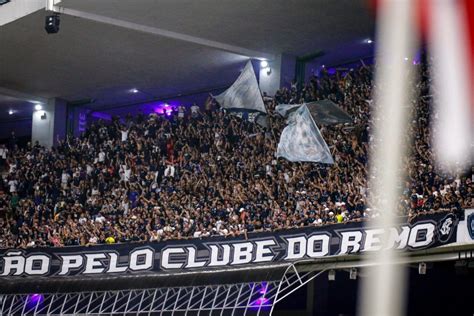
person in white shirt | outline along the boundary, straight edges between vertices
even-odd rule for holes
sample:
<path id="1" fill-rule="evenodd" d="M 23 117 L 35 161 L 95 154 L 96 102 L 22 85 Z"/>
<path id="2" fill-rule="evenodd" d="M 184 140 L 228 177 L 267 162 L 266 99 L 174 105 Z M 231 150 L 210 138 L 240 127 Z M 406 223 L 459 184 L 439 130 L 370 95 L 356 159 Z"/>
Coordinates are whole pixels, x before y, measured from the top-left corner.
<path id="1" fill-rule="evenodd" d="M 95 222 L 102 223 L 104 223 L 106 220 L 106 218 L 100 213 L 96 216 L 95 221 Z"/>
<path id="2" fill-rule="evenodd" d="M 195 103 L 191 106 L 190 111 L 191 109 L 191 116 L 193 117 L 197 117 L 199 114 L 199 106 L 195 105 L 197 104 Z"/>
<path id="3" fill-rule="evenodd" d="M 95 236 L 91 236 L 89 239 L 89 244 L 97 244 L 98 240 L 99 239 Z"/>
<path id="4" fill-rule="evenodd" d="M 181 104 L 178 108 L 178 118 L 184 118 L 185 114 L 185 107 L 182 105 Z"/>
<path id="5" fill-rule="evenodd" d="M 2 168 L 5 164 L 7 158 L 8 150 L 5 146 L 6 145 L 0 145 L 0 168 Z"/>
<path id="6" fill-rule="evenodd" d="M 65 171 L 63 171 L 61 177 L 61 184 L 63 189 L 65 189 L 67 186 L 68 180 L 69 182 L 70 175 Z"/>
<path id="7" fill-rule="evenodd" d="M 131 176 L 131 169 L 126 165 L 124 165 L 124 169 L 123 180 L 126 182 L 128 182 Z"/>
<path id="8" fill-rule="evenodd" d="M 103 162 L 105 161 L 105 157 L 106 155 L 104 151 L 102 149 L 99 153 L 98 160 L 99 162 Z"/>
<path id="9" fill-rule="evenodd" d="M 121 141 L 123 142 L 127 141 L 128 137 L 129 130 L 124 129 L 122 130 L 121 131 Z"/>
<path id="10" fill-rule="evenodd" d="M 13 179 L 8 182 L 10 193 L 12 193 L 16 192 L 17 188 L 18 181 L 15 179 Z"/>

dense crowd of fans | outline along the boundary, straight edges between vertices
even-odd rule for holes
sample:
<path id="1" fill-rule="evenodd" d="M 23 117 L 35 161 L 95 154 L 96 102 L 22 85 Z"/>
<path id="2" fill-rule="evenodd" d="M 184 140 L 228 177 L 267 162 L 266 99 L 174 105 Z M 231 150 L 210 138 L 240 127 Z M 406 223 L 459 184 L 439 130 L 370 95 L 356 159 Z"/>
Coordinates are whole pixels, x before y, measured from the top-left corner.
<path id="1" fill-rule="evenodd" d="M 365 65 L 355 70 L 330 76 L 324 71 L 303 87 L 282 88 L 273 98 L 264 97 L 269 112 L 267 129 L 218 109 L 210 98 L 204 108 L 194 106 L 188 110 L 182 107 L 171 116 L 141 115 L 92 124 L 81 138 L 68 138 L 50 151 L 35 144 L 19 149 L 14 140 L 4 146 L 0 145 L 0 167 L 4 171 L 0 189 L 0 247 L 70 246 L 135 241 L 152 241 L 221 235 L 234 236 L 251 232 L 361 220 L 378 215 L 367 206 L 367 167 L 370 136 L 370 112 L 372 77 L 371 69 Z M 413 87 L 418 96 L 413 107 L 414 118 L 406 137 L 415 135 L 412 153 L 405 163 L 407 175 L 399 205 L 399 214 L 412 216 L 420 212 L 473 206 L 472 180 L 461 173 L 458 177 L 445 177 L 433 167 L 429 131 L 430 113 L 429 98 L 421 97 L 427 94 L 429 81 L 424 66 L 417 66 L 423 76 Z M 273 112 L 278 103 L 297 103 L 330 98 L 353 117 L 354 124 L 319 127 L 335 159 L 335 164 L 293 163 L 275 157 L 276 148 L 285 120 Z"/>

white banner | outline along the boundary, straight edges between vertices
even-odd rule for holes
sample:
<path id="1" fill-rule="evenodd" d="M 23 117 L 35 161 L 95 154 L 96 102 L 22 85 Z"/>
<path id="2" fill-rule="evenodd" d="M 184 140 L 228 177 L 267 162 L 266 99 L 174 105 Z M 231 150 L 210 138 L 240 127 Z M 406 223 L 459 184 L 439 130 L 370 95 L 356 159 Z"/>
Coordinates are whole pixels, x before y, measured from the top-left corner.
<path id="1" fill-rule="evenodd" d="M 217 102 L 225 109 L 243 109 L 262 112 L 266 113 L 266 111 L 259 87 L 254 70 L 250 61 L 248 61 L 244 69 L 232 86 L 222 93 L 214 97 Z"/>
<path id="2" fill-rule="evenodd" d="M 277 150 L 277 157 L 282 157 L 290 161 L 299 161 L 316 162 L 330 164 L 334 163 L 331 153 L 308 109 L 306 105 L 303 105 L 295 111 L 290 114 L 288 120 L 288 124 L 284 129 L 281 135 Z"/>
<path id="3" fill-rule="evenodd" d="M 464 244 L 469 243 L 474 243 L 474 209 L 467 209 L 463 212 L 465 212 L 464 220 L 460 221 L 459 221 L 457 233 L 456 243 Z"/>

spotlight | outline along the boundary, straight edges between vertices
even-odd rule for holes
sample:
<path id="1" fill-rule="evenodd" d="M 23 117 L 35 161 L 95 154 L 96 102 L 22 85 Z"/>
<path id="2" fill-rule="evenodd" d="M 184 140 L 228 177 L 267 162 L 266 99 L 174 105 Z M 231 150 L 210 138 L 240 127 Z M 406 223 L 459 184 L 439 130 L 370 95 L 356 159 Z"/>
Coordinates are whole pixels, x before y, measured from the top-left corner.
<path id="1" fill-rule="evenodd" d="M 334 270 L 329 270 L 328 275 L 328 280 L 331 281 L 335 281 L 336 275 L 336 271 Z"/>
<path id="2" fill-rule="evenodd" d="M 349 277 L 350 277 L 351 280 L 356 280 L 357 278 L 357 268 L 353 268 L 355 267 L 351 268 Z"/>
<path id="3" fill-rule="evenodd" d="M 420 275 L 425 275 L 426 273 L 426 263 L 422 262 L 420 264 L 419 262 L 418 271 Z"/>
<path id="4" fill-rule="evenodd" d="M 374 42 L 370 39 L 367 39 L 366 42 L 367 44 L 371 44 Z"/>
<path id="5" fill-rule="evenodd" d="M 58 32 L 59 30 L 60 18 L 59 14 L 56 14 L 52 15 L 46 16 L 45 27 L 46 32 L 49 34 L 59 33 Z"/>
<path id="6" fill-rule="evenodd" d="M 267 68 L 269 66 L 268 61 L 264 60 L 262 60 L 260 64 L 261 68 Z"/>
<path id="7" fill-rule="evenodd" d="M 0 0 L 0 5 L 3 5 L 11 1 L 9 0 Z"/>
<path id="8" fill-rule="evenodd" d="M 38 111 L 42 110 L 42 105 L 40 104 L 36 104 L 35 106 L 35 110 Z"/>
<path id="9" fill-rule="evenodd" d="M 404 60 L 407 61 L 410 59 L 407 57 L 405 57 Z"/>
<path id="10" fill-rule="evenodd" d="M 134 88 L 129 91 L 132 93 L 137 93 L 140 91 L 138 89 Z"/>
<path id="11" fill-rule="evenodd" d="M 14 111 L 13 110 L 9 110 L 8 113 L 9 115 L 13 115 L 14 113 Z"/>

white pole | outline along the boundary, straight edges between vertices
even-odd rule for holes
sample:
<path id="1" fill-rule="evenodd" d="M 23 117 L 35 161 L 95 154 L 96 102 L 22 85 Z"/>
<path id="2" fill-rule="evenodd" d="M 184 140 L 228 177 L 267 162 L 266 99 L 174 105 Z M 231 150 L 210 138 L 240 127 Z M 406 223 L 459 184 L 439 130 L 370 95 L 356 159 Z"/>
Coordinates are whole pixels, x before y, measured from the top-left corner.
<path id="1" fill-rule="evenodd" d="M 395 225 L 397 208 L 400 192 L 399 187 L 402 177 L 403 159 L 406 155 L 406 146 L 403 142 L 406 138 L 406 124 L 408 120 L 408 109 L 411 104 L 410 95 L 412 78 L 410 72 L 415 36 L 414 18 L 412 7 L 414 2 L 406 0 L 385 0 L 379 2 L 377 17 L 377 36 L 376 41 L 377 49 L 374 93 L 373 140 L 371 144 L 369 191 L 369 205 L 380 214 L 372 223 L 377 226 L 385 229 L 387 233 L 381 237 L 382 245 L 386 245 L 388 238 L 388 228 Z M 402 315 L 404 310 L 404 297 L 406 293 L 404 270 L 400 265 L 390 264 L 396 261 L 397 253 L 390 250 L 380 250 L 364 258 L 376 265 L 372 268 L 367 268 L 367 278 L 363 279 L 359 301 L 358 311 L 360 315 L 383 316 Z"/>
<path id="2" fill-rule="evenodd" d="M 445 0 L 431 1 L 430 10 L 430 26 L 429 39 L 433 68 L 431 74 L 433 78 L 433 99 L 435 107 L 434 115 L 433 145 L 439 166 L 451 172 L 456 172 L 456 168 L 466 168 L 472 163 L 473 153 L 473 113 L 470 113 L 470 102 L 474 102 L 470 98 L 470 80 L 467 35 L 468 29 L 466 16 L 461 1 Z"/>

